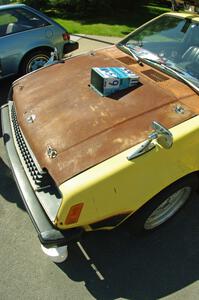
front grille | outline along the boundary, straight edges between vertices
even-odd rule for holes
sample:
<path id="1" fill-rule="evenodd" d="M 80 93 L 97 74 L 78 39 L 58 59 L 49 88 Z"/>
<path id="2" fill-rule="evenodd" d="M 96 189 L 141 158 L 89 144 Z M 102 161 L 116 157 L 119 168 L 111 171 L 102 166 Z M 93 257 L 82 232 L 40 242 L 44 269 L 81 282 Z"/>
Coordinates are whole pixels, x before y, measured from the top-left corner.
<path id="1" fill-rule="evenodd" d="M 31 178 L 35 185 L 37 190 L 42 189 L 46 187 L 49 187 L 50 183 L 50 177 L 46 172 L 41 169 L 31 153 L 31 151 L 28 146 L 22 133 L 17 120 L 17 117 L 14 105 L 12 105 L 11 110 L 11 118 L 14 132 L 19 154 L 25 164 L 29 174 L 27 175 L 31 176 Z"/>
<path id="2" fill-rule="evenodd" d="M 14 104 L 12 101 L 9 101 L 10 121 L 11 119 L 13 137 L 14 143 L 21 162 L 25 171 L 27 177 L 39 201 L 50 220 L 54 222 L 62 201 L 62 196 L 59 189 L 50 175 L 47 170 L 43 170 L 39 165 L 30 147 L 27 142 L 19 125 L 17 120 L 17 116 Z"/>

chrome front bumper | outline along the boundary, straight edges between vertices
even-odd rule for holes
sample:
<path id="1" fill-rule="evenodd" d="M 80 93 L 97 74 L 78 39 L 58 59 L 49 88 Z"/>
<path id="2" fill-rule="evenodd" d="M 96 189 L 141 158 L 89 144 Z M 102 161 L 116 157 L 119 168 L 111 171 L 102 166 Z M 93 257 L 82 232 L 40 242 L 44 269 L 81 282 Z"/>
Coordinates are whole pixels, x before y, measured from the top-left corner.
<path id="1" fill-rule="evenodd" d="M 37 196 L 31 185 L 24 168 L 22 164 L 16 149 L 10 121 L 9 112 L 9 108 L 8 104 L 1 107 L 1 115 L 3 138 L 4 142 L 10 162 L 11 168 L 20 193 L 25 206 L 27 211 L 38 234 L 39 239 L 42 244 L 47 247 L 50 247 L 67 245 L 71 240 L 78 239 L 84 229 L 80 228 L 76 228 L 62 231 L 57 228 L 55 228 L 45 212 L 39 201 Z"/>

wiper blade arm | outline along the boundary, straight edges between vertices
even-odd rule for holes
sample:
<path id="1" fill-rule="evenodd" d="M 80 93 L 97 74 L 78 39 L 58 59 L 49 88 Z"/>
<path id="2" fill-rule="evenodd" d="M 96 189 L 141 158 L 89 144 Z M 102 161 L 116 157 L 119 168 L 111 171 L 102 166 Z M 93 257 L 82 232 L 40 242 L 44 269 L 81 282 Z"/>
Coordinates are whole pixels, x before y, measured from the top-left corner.
<path id="1" fill-rule="evenodd" d="M 149 58 L 142 56 L 137 56 L 131 48 L 123 44 L 120 43 L 116 45 L 119 46 L 117 47 L 124 49 L 129 53 L 130 53 L 132 57 L 136 60 L 139 65 L 143 66 L 143 61 L 147 61 L 157 65 L 158 66 L 163 69 L 170 72 L 171 73 L 194 90 L 196 92 L 199 94 L 199 88 L 189 80 L 185 78 L 184 72 L 177 69 L 173 67 L 168 66 L 165 62 L 160 59 L 156 58 L 158 59 Z"/>
<path id="2" fill-rule="evenodd" d="M 154 63 L 161 67 L 163 69 L 168 71 L 173 74 L 179 79 L 190 87 L 196 92 L 199 93 L 199 88 L 195 85 L 189 80 L 185 78 L 184 72 L 177 69 L 173 67 L 166 65 L 166 63 L 162 62 L 160 61 L 162 60 L 157 60 L 145 58 L 144 57 L 141 59 L 148 61 L 152 63 Z"/>
<path id="3" fill-rule="evenodd" d="M 129 52 L 130 54 L 136 61 L 139 65 L 143 66 L 143 64 L 139 57 L 135 54 L 131 48 L 123 44 L 119 43 L 120 44 L 117 44 L 119 48 L 121 48 L 127 50 L 128 54 Z"/>

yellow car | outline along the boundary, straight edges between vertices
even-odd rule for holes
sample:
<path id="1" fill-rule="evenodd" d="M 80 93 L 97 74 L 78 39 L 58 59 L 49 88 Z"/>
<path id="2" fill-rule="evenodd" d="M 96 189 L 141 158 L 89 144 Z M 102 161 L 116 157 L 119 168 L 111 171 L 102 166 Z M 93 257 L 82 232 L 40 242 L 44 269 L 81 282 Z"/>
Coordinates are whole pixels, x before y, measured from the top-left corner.
<path id="1" fill-rule="evenodd" d="M 150 232 L 169 219 L 189 200 L 192 193 L 198 188 L 199 160 L 198 152 L 199 143 L 199 15 L 189 13 L 167 13 L 156 18 L 140 27 L 117 44 L 103 49 L 87 53 L 58 62 L 27 75 L 14 82 L 8 98 L 8 102 L 2 109 L 3 136 L 15 178 L 25 205 L 36 229 L 44 252 L 58 261 L 61 253 L 63 260 L 66 255 L 65 249 L 70 241 L 76 239 L 84 232 L 105 229 L 113 229 L 131 216 L 137 232 Z M 127 73 L 130 84 L 124 88 L 123 79 L 116 76 L 112 71 L 120 69 Z M 102 76 L 97 72 L 102 69 L 109 72 Z M 104 92 L 107 87 L 112 88 L 109 94 Z"/>

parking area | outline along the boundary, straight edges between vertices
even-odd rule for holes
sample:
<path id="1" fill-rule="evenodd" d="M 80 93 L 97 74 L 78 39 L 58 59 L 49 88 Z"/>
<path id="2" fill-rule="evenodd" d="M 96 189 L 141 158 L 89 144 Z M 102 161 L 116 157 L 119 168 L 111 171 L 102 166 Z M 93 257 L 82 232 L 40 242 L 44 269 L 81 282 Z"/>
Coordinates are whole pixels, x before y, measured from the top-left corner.
<path id="1" fill-rule="evenodd" d="M 180 213 L 167 224 L 151 234 L 138 238 L 133 235 L 130 222 L 111 232 L 94 232 L 83 236 L 79 242 L 71 244 L 68 248 L 69 255 L 67 261 L 61 264 L 56 264 L 52 262 L 42 253 L 36 233 L 23 205 L 10 171 L 3 143 L 2 134 L 0 130 L 0 236 L 1 240 L 0 255 L 0 299 L 4 300 L 15 299 L 78 299 L 98 299 L 102 300 L 125 299 L 147 300 L 162 299 L 192 299 L 198 299 L 199 289 L 199 194 L 194 194 L 192 199 Z M 81 48 L 71 55 L 78 54 L 82 52 L 110 45 L 118 40 L 117 38 L 109 39 L 105 37 L 96 37 L 74 36 L 79 42 Z M 4 104 L 10 85 L 15 78 L 0 81 L 0 105 Z"/>

